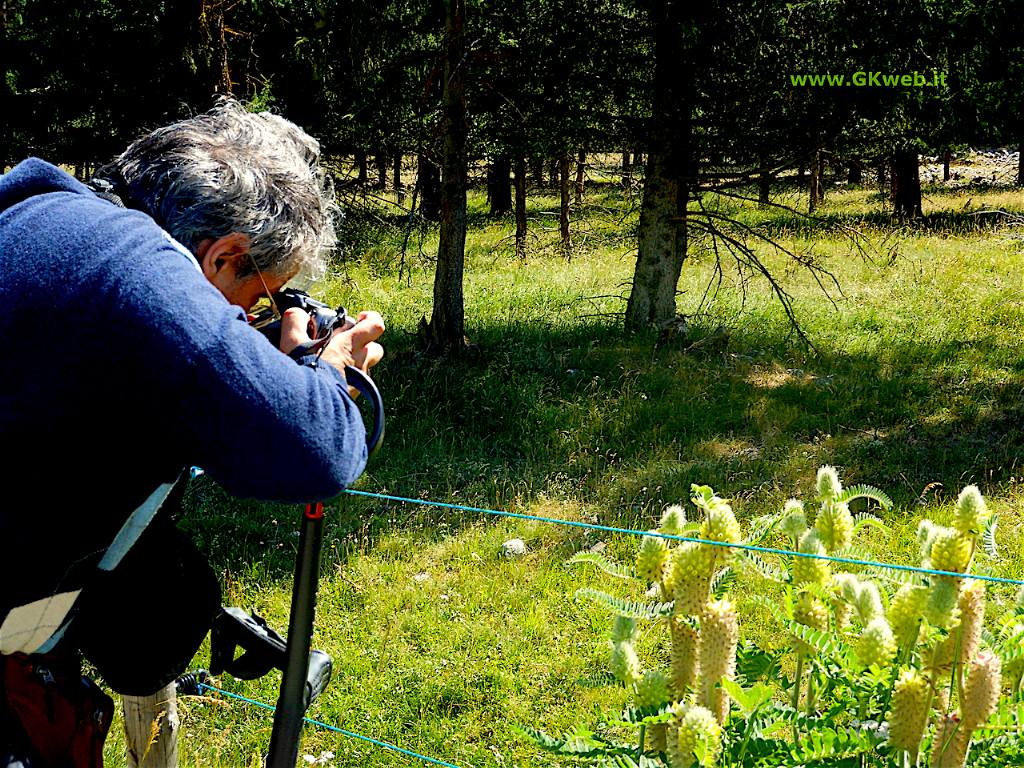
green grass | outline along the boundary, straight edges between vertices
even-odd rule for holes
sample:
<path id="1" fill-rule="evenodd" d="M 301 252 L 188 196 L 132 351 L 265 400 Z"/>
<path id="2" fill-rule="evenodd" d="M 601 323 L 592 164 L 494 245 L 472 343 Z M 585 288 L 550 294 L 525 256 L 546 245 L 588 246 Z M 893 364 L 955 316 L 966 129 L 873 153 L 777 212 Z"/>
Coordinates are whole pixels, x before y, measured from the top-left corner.
<path id="1" fill-rule="evenodd" d="M 715 261 L 705 243 L 696 242 L 680 283 L 680 311 L 688 314 L 689 336 L 658 343 L 654 335 L 625 336 L 620 329 L 627 280 L 631 277 L 639 200 L 610 185 L 592 189 L 574 224 L 577 252 L 568 264 L 558 253 L 555 197 L 530 197 L 530 257 L 521 264 L 513 258 L 510 220 L 489 220 L 481 194 L 471 196 L 465 291 L 471 354 L 456 363 L 425 358 L 414 349 L 416 324 L 430 309 L 436 232 L 413 230 L 404 262 L 412 277 L 397 278 L 403 232 L 354 218 L 347 224 L 364 248 L 341 265 L 323 293 L 353 309 L 376 307 L 387 318 L 386 357 L 376 374 L 388 406 L 388 438 L 357 487 L 373 491 L 632 527 L 652 528 L 665 505 L 687 500 L 691 482 L 709 484 L 735 504 L 741 522 L 778 509 L 790 495 L 810 499 L 816 467 L 834 463 L 846 483 L 875 483 L 897 501 L 885 518 L 893 533 L 860 541 L 879 559 L 916 565 L 914 529 L 924 515 L 945 523 L 961 486 L 976 482 L 1000 517 L 1001 575 L 1024 577 L 1024 538 L 1021 533 L 1024 366 L 1023 242 L 1020 231 L 971 211 L 998 206 L 1024 210 L 1021 193 L 926 191 L 927 224 L 914 228 L 891 222 L 871 189 L 833 192 L 815 220 L 731 200 L 708 201 L 832 271 L 842 289 L 828 302 L 811 276 L 761 245 L 757 252 L 780 278 L 816 351 L 800 344 L 763 279 L 740 279 L 726 262 L 722 288 L 703 301 Z M 311 716 L 463 766 L 542 766 L 552 762 L 510 733 L 516 723 L 558 731 L 577 723 L 596 727 L 624 701 L 624 692 L 604 682 L 608 619 L 598 608 L 573 601 L 576 588 L 609 584 L 593 570 L 563 565 L 572 554 L 603 540 L 618 558 L 631 559 L 636 543 L 573 529 L 351 498 L 330 515 L 315 644 L 335 656 L 336 678 Z M 298 509 L 230 500 L 208 481 L 199 481 L 185 522 L 222 575 L 228 603 L 254 608 L 278 628 L 286 626 Z M 183 765 L 251 765 L 269 741 L 270 716 L 243 703 L 183 700 Z M 302 753 L 335 752 L 331 765 L 391 766 L 406 759 L 330 733 L 308 728 Z M 768 612 L 740 598 L 743 636 L 773 647 L 786 641 Z M 277 676 L 258 682 L 220 681 L 229 689 L 273 703 Z M 499 545 L 513 536 L 524 538 L 531 552 L 521 560 L 502 559 Z M 641 640 L 641 657 L 653 663 L 666 648 L 657 631 Z M 687 352 L 686 345 L 723 325 L 728 341 Z M 744 575 L 736 595 L 772 592 L 765 583 Z M 109 765 L 124 765 L 119 733 L 107 746 Z M 990 598 L 1005 604 L 1013 592 L 993 587 Z M 872 259 L 864 259 L 848 235 L 851 228 Z M 778 200 L 801 207 L 795 193 Z"/>

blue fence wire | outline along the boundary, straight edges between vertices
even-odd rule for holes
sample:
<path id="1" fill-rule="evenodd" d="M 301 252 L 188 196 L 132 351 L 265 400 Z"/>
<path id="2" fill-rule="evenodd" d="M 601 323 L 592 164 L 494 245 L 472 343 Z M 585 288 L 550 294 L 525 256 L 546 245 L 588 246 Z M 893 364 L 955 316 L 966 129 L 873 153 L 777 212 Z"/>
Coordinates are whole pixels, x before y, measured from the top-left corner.
<path id="1" fill-rule="evenodd" d="M 482 508 L 349 489 L 345 493 L 355 496 L 470 512 L 523 520 L 553 524 L 612 533 L 637 536 L 651 536 L 668 540 L 704 544 L 758 553 L 816 559 L 839 564 L 872 567 L 935 576 L 949 576 L 1024 587 L 1024 580 L 1000 577 L 984 574 L 974 574 L 887 563 L 870 560 L 800 552 L 791 550 L 740 543 L 730 543 L 685 536 L 617 527 Z"/>
<path id="2" fill-rule="evenodd" d="M 446 768 L 461 768 L 456 765 L 411 751 L 390 743 L 333 726 L 328 724 L 308 717 L 303 717 L 304 722 L 347 737 L 367 742 L 375 746 L 385 749 L 435 765 L 442 766 Z M 275 706 L 209 685 L 205 683 L 199 683 L 200 688 L 273 712 L 276 708 Z"/>
<path id="3" fill-rule="evenodd" d="M 1024 580 L 1000 577 L 984 574 L 973 574 L 888 563 L 863 559 L 806 553 L 786 549 L 739 543 L 731 543 L 665 533 L 638 530 L 520 513 L 349 489 L 346 493 L 353 496 L 509 518 L 632 536 L 652 536 L 673 541 L 696 543 L 764 554 L 809 558 L 840 564 L 886 569 L 932 576 L 945 576 L 972 579 L 999 584 L 1024 586 Z M 303 722 L 431 764 L 451 768 L 461 768 L 453 764 L 313 719 L 305 717 Z M 202 683 L 200 688 L 271 711 L 276 709 L 272 705 Z"/>

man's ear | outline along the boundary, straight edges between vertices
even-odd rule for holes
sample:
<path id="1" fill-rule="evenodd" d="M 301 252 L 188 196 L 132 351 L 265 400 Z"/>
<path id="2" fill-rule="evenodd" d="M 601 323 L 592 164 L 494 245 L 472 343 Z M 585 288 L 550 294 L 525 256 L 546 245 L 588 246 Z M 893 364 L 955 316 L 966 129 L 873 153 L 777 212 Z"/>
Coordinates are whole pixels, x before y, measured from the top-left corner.
<path id="1" fill-rule="evenodd" d="M 216 239 L 208 239 L 201 241 L 197 249 L 196 255 L 203 273 L 211 281 L 218 277 L 224 277 L 224 269 L 229 269 L 235 277 L 240 271 L 244 271 L 244 260 L 248 258 L 250 243 L 248 236 L 235 232 Z"/>

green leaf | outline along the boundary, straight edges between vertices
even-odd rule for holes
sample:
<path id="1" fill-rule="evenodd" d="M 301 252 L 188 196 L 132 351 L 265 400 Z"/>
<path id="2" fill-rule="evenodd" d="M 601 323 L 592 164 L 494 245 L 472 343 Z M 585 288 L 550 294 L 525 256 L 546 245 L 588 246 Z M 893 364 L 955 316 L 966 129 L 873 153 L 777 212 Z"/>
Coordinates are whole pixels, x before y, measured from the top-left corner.
<path id="1" fill-rule="evenodd" d="M 853 517 L 855 522 L 854 529 L 854 536 L 866 527 L 870 527 L 880 532 L 887 533 L 891 530 L 883 522 L 873 515 L 866 513 L 859 513 Z"/>
<path id="2" fill-rule="evenodd" d="M 986 522 L 984 530 L 982 534 L 982 543 L 985 553 L 990 557 L 994 559 L 998 557 L 998 551 L 995 536 L 998 523 L 998 514 L 992 514 Z"/>
<path id="3" fill-rule="evenodd" d="M 575 555 L 567 563 L 572 564 L 582 563 L 594 565 L 604 572 L 615 577 L 623 579 L 635 578 L 635 572 L 630 566 L 624 565 L 613 561 L 602 554 L 597 552 L 583 552 Z"/>
<path id="4" fill-rule="evenodd" d="M 738 648 L 736 665 L 737 673 L 745 682 L 749 684 L 759 680 L 766 679 L 773 674 L 782 656 L 783 651 L 771 652 L 763 650 L 748 640 Z"/>
<path id="5" fill-rule="evenodd" d="M 786 619 L 782 621 L 786 629 L 798 639 L 815 649 L 821 655 L 839 662 L 842 667 L 847 668 L 851 666 L 851 655 L 849 647 L 833 634 L 817 630 L 790 620 Z"/>
<path id="6" fill-rule="evenodd" d="M 837 503 L 848 503 L 854 500 L 864 498 L 873 500 L 886 510 L 892 509 L 893 502 L 889 496 L 879 489 L 873 486 L 867 485 L 857 485 L 845 489 L 833 500 Z"/>
<path id="7" fill-rule="evenodd" d="M 631 747 L 617 744 L 594 736 L 594 734 L 581 727 L 568 732 L 561 738 L 553 737 L 543 731 L 527 726 L 511 725 L 512 731 L 525 738 L 536 746 L 546 751 L 557 755 L 581 759 L 594 759 L 616 755 L 629 755 L 632 751 Z"/>
<path id="8" fill-rule="evenodd" d="M 726 594 L 735 584 L 737 580 L 737 576 L 731 567 L 727 566 L 717 571 L 710 583 L 710 591 L 714 598 L 720 600 L 724 598 Z"/>
<path id="9" fill-rule="evenodd" d="M 742 550 L 739 562 L 744 566 L 754 570 L 760 575 L 766 579 L 780 583 L 788 583 L 788 577 L 785 571 L 775 564 L 768 561 L 756 553 L 746 550 Z"/>
<path id="10" fill-rule="evenodd" d="M 774 530 L 785 515 L 782 511 L 773 515 L 768 515 L 760 517 L 753 521 L 747 538 L 744 543 L 754 545 L 758 545 Z"/>
<path id="11" fill-rule="evenodd" d="M 758 683 L 751 688 L 745 689 L 735 681 L 722 677 L 721 686 L 737 704 L 747 717 L 772 699 L 773 689 L 763 683 Z"/>
<path id="12" fill-rule="evenodd" d="M 661 707 L 628 707 L 624 709 L 620 716 L 623 723 L 632 725 L 641 724 L 655 724 L 668 722 L 672 718 L 671 703 Z"/>
<path id="13" fill-rule="evenodd" d="M 672 614 L 674 602 L 662 603 L 631 601 L 611 595 L 602 591 L 590 588 L 581 588 L 575 593 L 576 599 L 586 599 L 610 610 L 619 615 L 631 618 L 651 620 L 668 617 Z"/>

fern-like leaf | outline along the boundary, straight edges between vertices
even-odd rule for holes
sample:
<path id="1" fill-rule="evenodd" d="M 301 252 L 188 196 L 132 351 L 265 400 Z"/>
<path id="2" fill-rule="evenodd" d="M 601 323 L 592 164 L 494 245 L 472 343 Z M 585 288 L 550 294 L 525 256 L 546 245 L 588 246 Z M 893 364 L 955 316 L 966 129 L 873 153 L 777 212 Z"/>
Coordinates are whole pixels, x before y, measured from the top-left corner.
<path id="1" fill-rule="evenodd" d="M 590 588 L 581 588 L 575 593 L 577 599 L 585 599 L 595 603 L 619 615 L 636 619 L 652 620 L 667 617 L 672 614 L 674 603 L 670 602 L 663 603 L 631 601 L 611 595 L 602 591 Z"/>
<path id="2" fill-rule="evenodd" d="M 760 575 L 769 580 L 784 584 L 789 582 L 788 576 L 784 569 L 765 559 L 755 552 L 743 550 L 739 561 L 743 566 L 754 570 Z"/>
<path id="3" fill-rule="evenodd" d="M 556 755 L 580 759 L 597 759 L 619 755 L 629 755 L 632 751 L 630 747 L 605 740 L 584 729 L 578 728 L 566 733 L 560 738 L 553 737 L 545 732 L 528 726 L 512 725 L 510 729 L 541 749 Z"/>
<path id="4" fill-rule="evenodd" d="M 604 572 L 617 578 L 626 579 L 635 578 L 635 571 L 629 566 L 618 563 L 597 552 L 581 552 L 572 557 L 567 563 L 571 564 L 584 563 L 593 565 Z"/>
<path id="5" fill-rule="evenodd" d="M 737 574 L 732 568 L 727 566 L 717 571 L 710 583 L 710 591 L 714 598 L 719 600 L 723 599 L 726 594 L 735 584 L 737 580 Z"/>
<path id="6" fill-rule="evenodd" d="M 976 738 L 990 738 L 1001 734 L 1007 730 L 1020 728 L 1024 721 L 1024 701 L 1014 701 L 1008 698 L 1003 698 L 1000 702 L 997 710 L 988 721 L 975 732 Z"/>
<path id="7" fill-rule="evenodd" d="M 854 515 L 854 533 L 855 535 L 865 528 L 870 527 L 882 533 L 888 533 L 890 529 L 883 522 L 873 515 L 864 512 Z"/>
<path id="8" fill-rule="evenodd" d="M 987 519 L 981 539 L 984 551 L 989 557 L 994 559 L 998 557 L 998 550 L 995 536 L 998 523 L 998 514 L 993 514 Z"/>
<path id="9" fill-rule="evenodd" d="M 747 641 L 737 649 L 736 670 L 740 678 L 750 686 L 759 680 L 765 679 L 774 674 L 782 655 L 782 651 L 772 653 L 762 649 L 752 642 Z"/>
<path id="10" fill-rule="evenodd" d="M 851 655 L 849 647 L 833 634 L 817 630 L 808 626 L 787 619 L 782 621 L 786 629 L 798 639 L 813 648 L 824 657 L 830 658 L 838 662 L 845 668 L 851 667 Z"/>
<path id="11" fill-rule="evenodd" d="M 752 522 L 747 539 L 744 543 L 754 545 L 758 545 L 765 540 L 770 533 L 774 530 L 785 515 L 783 511 L 772 515 L 761 516 Z"/>
<path id="12" fill-rule="evenodd" d="M 627 707 L 621 714 L 621 719 L 623 723 L 632 725 L 641 724 L 649 724 L 666 723 L 671 719 L 672 715 L 671 709 L 673 705 L 669 704 L 662 707 Z"/>
<path id="13" fill-rule="evenodd" d="M 854 500 L 863 498 L 872 500 L 879 504 L 883 509 L 888 510 L 892 508 L 893 502 L 889 496 L 879 489 L 873 486 L 867 485 L 857 485 L 845 489 L 836 497 L 835 503 L 848 503 Z"/>

